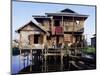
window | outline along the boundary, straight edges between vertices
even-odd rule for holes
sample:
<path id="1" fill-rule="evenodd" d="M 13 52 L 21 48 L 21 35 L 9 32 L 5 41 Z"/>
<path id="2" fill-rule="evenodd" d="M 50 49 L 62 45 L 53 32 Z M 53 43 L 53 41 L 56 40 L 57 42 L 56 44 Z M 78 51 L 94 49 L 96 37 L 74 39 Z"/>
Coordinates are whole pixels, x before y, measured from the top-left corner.
<path id="1" fill-rule="evenodd" d="M 38 44 L 39 43 L 39 39 L 40 35 L 36 34 L 34 34 L 34 44 Z"/>

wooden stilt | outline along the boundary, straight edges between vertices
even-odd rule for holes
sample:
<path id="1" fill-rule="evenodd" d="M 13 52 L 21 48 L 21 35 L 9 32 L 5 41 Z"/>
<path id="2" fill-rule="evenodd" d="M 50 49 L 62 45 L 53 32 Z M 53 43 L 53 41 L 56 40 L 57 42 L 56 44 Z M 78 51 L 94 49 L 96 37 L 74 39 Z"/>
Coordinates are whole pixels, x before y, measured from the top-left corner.
<path id="1" fill-rule="evenodd" d="M 30 66 L 30 72 L 32 72 L 32 63 Z"/>
<path id="2" fill-rule="evenodd" d="M 42 67 L 42 72 L 44 72 L 44 66 L 43 61 L 42 59 L 42 64 L 41 69 Z"/>
<path id="3" fill-rule="evenodd" d="M 20 50 L 19 61 L 19 68 L 20 70 L 21 58 L 21 49 L 18 50 Z"/>
<path id="4" fill-rule="evenodd" d="M 70 65 L 71 65 L 69 60 L 68 66 L 68 70 L 70 70 Z"/>
<path id="5" fill-rule="evenodd" d="M 28 67 L 28 62 L 29 58 L 28 57 L 28 53 L 27 56 L 27 65 Z"/>
<path id="6" fill-rule="evenodd" d="M 48 48 L 47 47 L 43 50 L 45 50 L 44 59 L 45 59 L 44 62 L 44 69 L 45 67 L 44 71 L 47 72 L 47 60 Z"/>
<path id="7" fill-rule="evenodd" d="M 61 51 L 61 72 L 63 69 L 63 57 L 62 48 Z"/>
<path id="8" fill-rule="evenodd" d="M 32 69 L 33 59 L 33 54 L 32 56 L 33 52 L 32 54 L 32 48 L 30 51 L 31 60 L 30 71 L 31 73 Z"/>
<path id="9" fill-rule="evenodd" d="M 42 56 L 41 54 L 42 58 L 42 64 L 43 62 L 43 48 L 42 51 Z"/>
<path id="10" fill-rule="evenodd" d="M 24 51 L 23 61 L 24 69 L 25 67 L 25 53 Z"/>
<path id="11" fill-rule="evenodd" d="M 44 49 L 42 49 L 42 72 L 44 72 Z"/>
<path id="12" fill-rule="evenodd" d="M 46 72 L 46 68 L 47 64 L 46 66 L 46 61 L 45 59 L 44 66 L 44 72 Z"/>
<path id="13" fill-rule="evenodd" d="M 46 71 L 46 59 L 47 61 L 46 52 L 46 48 L 45 50 L 45 63 L 44 68 L 45 66 L 45 73 Z"/>
<path id="14" fill-rule="evenodd" d="M 21 48 L 20 50 L 20 56 L 21 54 Z"/>

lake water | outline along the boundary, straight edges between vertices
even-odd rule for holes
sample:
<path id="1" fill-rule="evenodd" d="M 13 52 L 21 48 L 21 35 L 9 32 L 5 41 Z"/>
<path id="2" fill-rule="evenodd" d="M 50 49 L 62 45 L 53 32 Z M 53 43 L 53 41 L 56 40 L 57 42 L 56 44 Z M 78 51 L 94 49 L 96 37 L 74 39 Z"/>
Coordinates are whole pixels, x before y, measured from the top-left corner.
<path id="1" fill-rule="evenodd" d="M 12 74 L 23 73 L 23 72 L 32 73 L 30 72 L 35 73 L 46 72 L 50 72 L 61 71 L 61 64 L 56 61 L 54 61 L 56 62 L 52 61 L 49 63 L 45 65 L 43 61 L 43 63 L 39 60 L 36 61 L 35 59 L 33 62 L 29 60 L 31 59 L 30 56 L 27 62 L 27 57 L 23 57 L 18 55 L 16 56 L 12 56 Z M 46 69 L 48 65 L 48 70 L 45 70 L 45 67 Z M 30 71 L 30 67 L 32 67 L 32 71 Z"/>
<path id="2" fill-rule="evenodd" d="M 47 72 L 51 72 L 66 71 L 79 70 L 94 69 L 96 68 L 96 65 L 93 63 L 89 63 L 92 61 L 90 59 L 86 59 L 85 57 L 84 61 L 83 61 L 79 59 L 71 59 L 73 58 L 69 59 L 65 60 L 67 59 L 65 57 L 63 61 L 63 65 L 62 66 L 59 62 L 61 61 L 57 61 L 60 59 L 56 59 L 56 62 L 54 58 L 51 59 L 54 59 L 49 61 L 51 62 L 47 62 L 47 64 L 44 63 L 46 62 L 41 62 L 41 60 L 36 60 L 39 59 L 35 57 L 35 61 L 34 59 L 32 63 L 31 58 L 29 54 L 28 59 L 26 55 L 26 57 L 17 55 L 18 56 L 12 56 L 12 74 L 23 73 L 36 73 Z M 89 58 L 91 57 L 89 56 L 88 56 Z M 69 66 L 70 64 L 70 68 Z M 79 67 L 76 67 L 77 66 Z"/>

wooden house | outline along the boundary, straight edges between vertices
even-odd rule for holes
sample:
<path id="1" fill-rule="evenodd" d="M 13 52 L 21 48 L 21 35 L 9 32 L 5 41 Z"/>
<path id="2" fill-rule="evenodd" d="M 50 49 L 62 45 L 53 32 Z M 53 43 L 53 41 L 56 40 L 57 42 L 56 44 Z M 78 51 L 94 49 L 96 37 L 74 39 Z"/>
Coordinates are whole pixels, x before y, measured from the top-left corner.
<path id="1" fill-rule="evenodd" d="M 23 26 L 18 29 L 17 32 L 20 33 L 20 38 L 19 47 L 23 49 L 37 48 L 38 50 L 38 48 L 41 49 L 43 44 L 46 42 L 46 38 L 48 34 L 49 36 L 49 33 L 42 27 L 36 24 L 31 21 L 29 22 Z"/>
<path id="2" fill-rule="evenodd" d="M 81 42 L 83 40 L 84 36 L 83 37 L 84 29 L 84 22 L 87 18 L 88 17 L 87 15 L 79 14 L 69 9 L 65 9 L 63 10 L 59 11 L 61 12 L 51 13 L 46 13 L 45 12 L 46 16 L 39 16 L 33 15 L 34 18 L 39 24 L 41 26 L 45 29 L 46 29 L 47 33 L 48 31 L 50 35 L 48 36 L 47 37 L 48 46 L 51 47 L 52 47 L 53 43 L 55 43 L 56 47 L 58 47 L 60 43 L 61 44 L 65 44 L 63 43 L 68 42 L 69 45 L 72 45 L 74 43 Z"/>
<path id="3" fill-rule="evenodd" d="M 19 44 L 20 48 L 24 49 L 28 48 L 28 49 L 32 48 L 30 49 L 41 49 L 45 47 L 43 46 L 47 45 L 48 48 L 59 48 L 66 43 L 69 45 L 67 46 L 72 46 L 76 44 L 76 43 L 80 43 L 80 46 L 82 46 L 82 42 L 84 39 L 83 32 L 84 34 L 84 23 L 88 16 L 89 15 L 86 15 L 80 14 L 70 9 L 64 9 L 59 12 L 51 13 L 45 13 L 45 16 L 38 15 L 34 15 L 32 16 L 38 23 L 39 24 L 35 24 L 35 23 L 31 21 L 17 30 L 17 31 L 20 35 L 20 42 Z"/>

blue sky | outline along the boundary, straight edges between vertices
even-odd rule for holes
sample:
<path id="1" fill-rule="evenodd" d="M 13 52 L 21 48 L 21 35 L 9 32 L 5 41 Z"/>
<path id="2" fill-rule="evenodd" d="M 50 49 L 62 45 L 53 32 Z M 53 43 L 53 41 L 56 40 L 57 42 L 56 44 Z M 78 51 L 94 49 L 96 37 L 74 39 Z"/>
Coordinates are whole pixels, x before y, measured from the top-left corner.
<path id="1" fill-rule="evenodd" d="M 18 39 L 18 34 L 14 31 L 16 30 L 20 27 L 22 26 L 31 20 L 34 21 L 33 17 L 31 16 L 34 15 L 45 15 L 45 13 L 55 12 L 59 12 L 59 11 L 64 9 L 67 8 L 68 8 L 78 13 L 82 14 L 89 15 L 88 19 L 85 21 L 85 26 L 84 24 L 85 30 L 84 34 L 88 34 L 87 37 L 89 42 L 90 42 L 89 38 L 92 37 L 92 36 L 95 32 L 95 19 L 96 21 L 95 16 L 95 6 L 88 6 L 76 5 L 60 4 L 52 4 L 42 3 L 26 2 L 21 2 L 13 1 L 12 4 L 12 38 L 14 39 Z"/>

